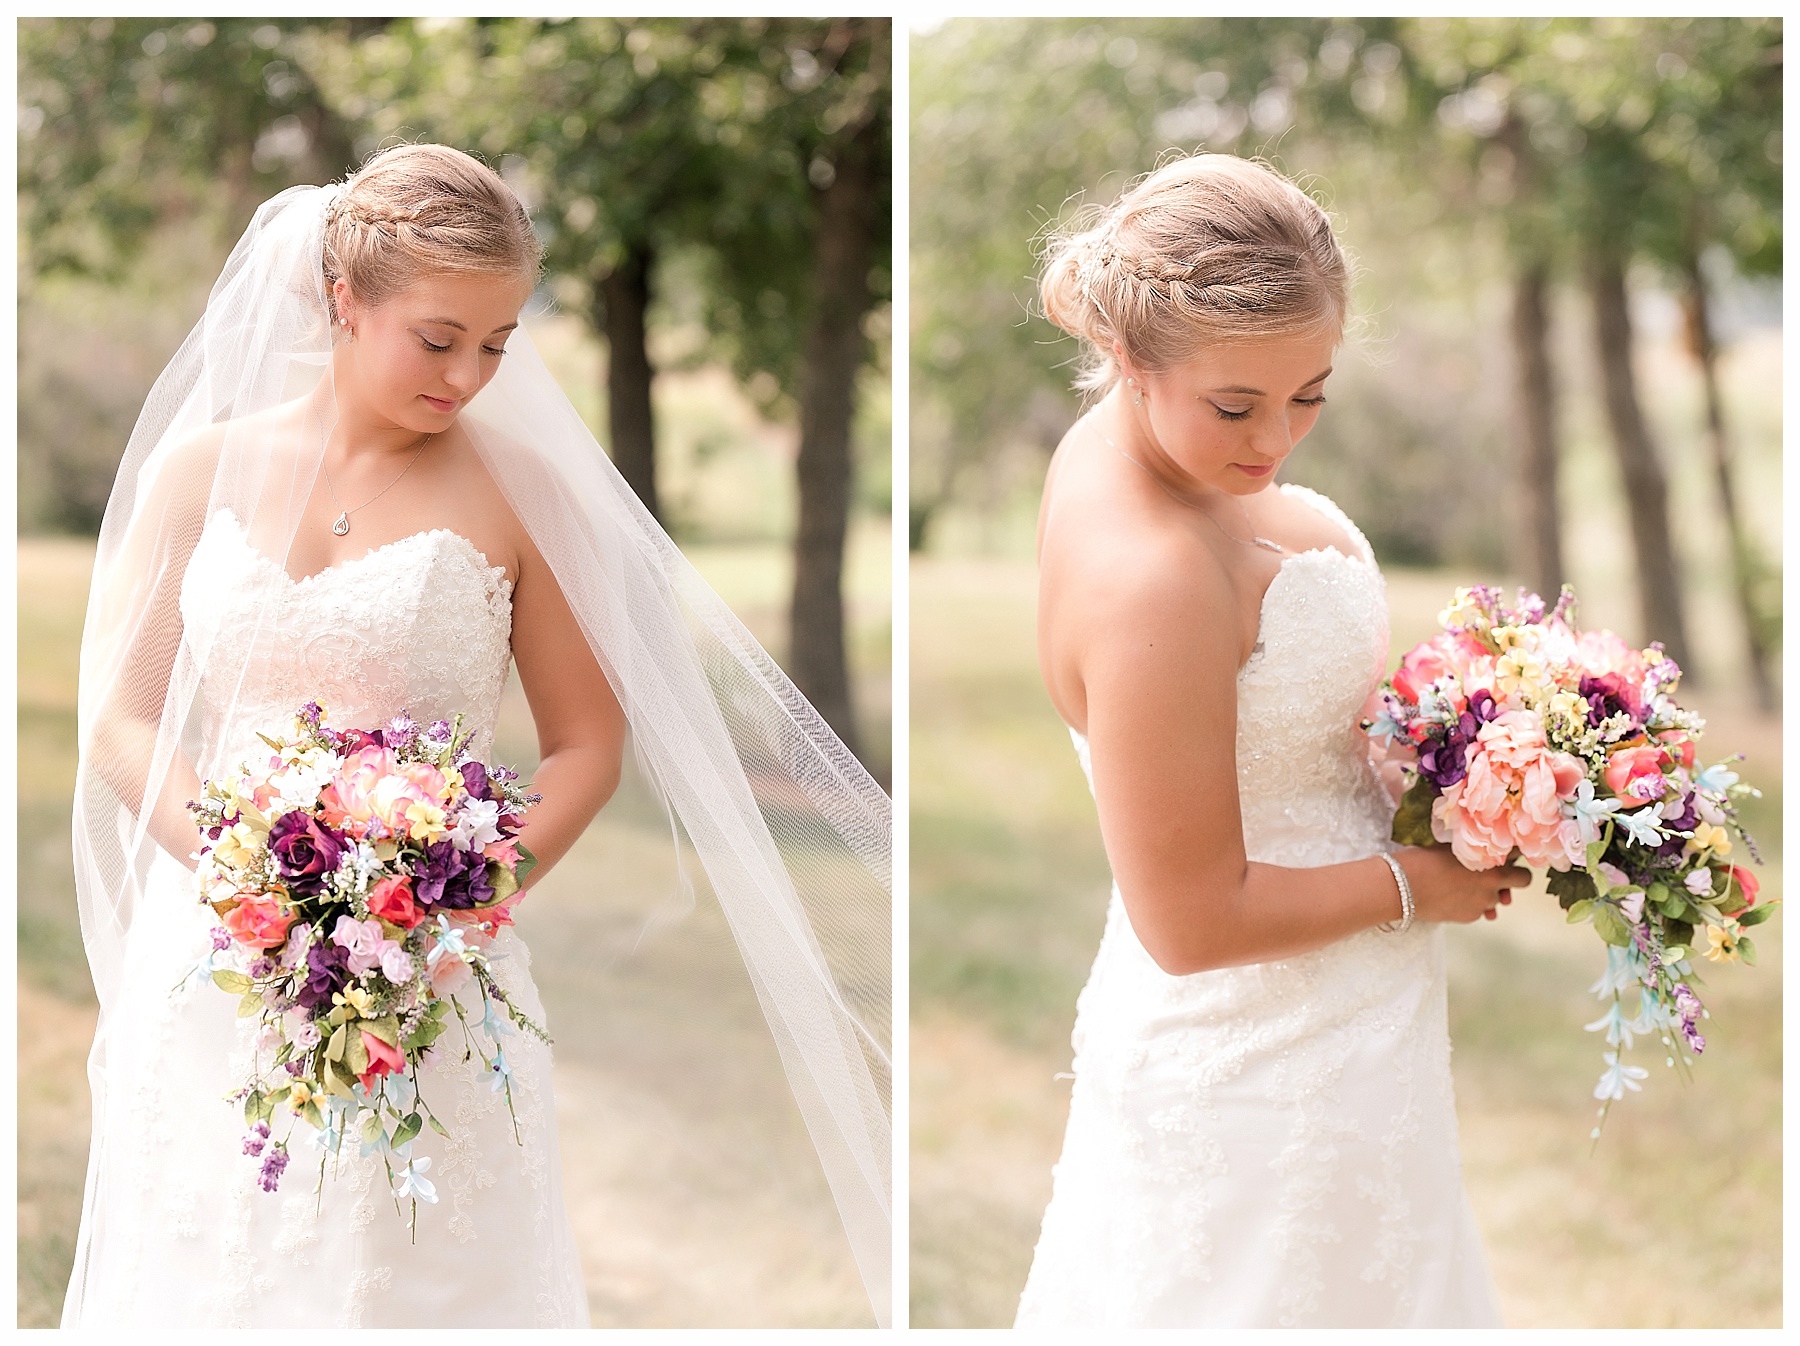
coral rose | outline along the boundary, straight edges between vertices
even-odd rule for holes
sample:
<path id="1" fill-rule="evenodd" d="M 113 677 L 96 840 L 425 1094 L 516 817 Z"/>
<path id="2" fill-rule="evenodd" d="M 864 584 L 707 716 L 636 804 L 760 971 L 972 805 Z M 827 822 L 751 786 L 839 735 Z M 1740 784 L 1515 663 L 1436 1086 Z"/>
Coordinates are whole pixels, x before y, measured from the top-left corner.
<path id="1" fill-rule="evenodd" d="M 373 1081 L 387 1074 L 405 1071 L 405 1060 L 401 1052 L 367 1030 L 359 1030 L 362 1042 L 368 1054 L 369 1067 L 358 1076 L 359 1083 L 365 1090 L 370 1088 Z"/>
<path id="2" fill-rule="evenodd" d="M 371 915 L 407 930 L 413 929 L 423 918 L 423 914 L 413 902 L 410 876 L 390 876 L 379 881 L 368 896 L 368 908 Z"/>
<path id="3" fill-rule="evenodd" d="M 1611 753 L 1603 772 L 1604 783 L 1620 800 L 1623 808 L 1629 810 L 1660 799 L 1666 791 L 1662 768 L 1671 761 L 1668 752 L 1661 746 L 1643 744 L 1619 749 Z"/>
<path id="4" fill-rule="evenodd" d="M 1484 653 L 1479 643 L 1464 631 L 1442 631 L 1431 639 L 1416 646 L 1403 658 L 1391 681 L 1395 691 L 1416 705 L 1422 692 L 1439 679 L 1447 675 L 1460 676 L 1473 660 Z"/>
<path id="5" fill-rule="evenodd" d="M 367 835 L 376 817 L 375 793 L 381 782 L 397 771 L 397 764 L 392 754 L 380 746 L 366 746 L 348 756 L 336 774 L 319 795 L 319 804 L 327 823 L 359 839 Z"/>
<path id="6" fill-rule="evenodd" d="M 1760 882 L 1751 870 L 1738 866 L 1730 866 L 1730 875 L 1742 892 L 1748 905 L 1754 906 L 1760 890 Z"/>
<path id="7" fill-rule="evenodd" d="M 238 943 L 254 948 L 267 949 L 282 946 L 286 942 L 293 917 L 282 910 L 278 904 L 267 897 L 247 897 L 221 918 L 224 925 Z"/>

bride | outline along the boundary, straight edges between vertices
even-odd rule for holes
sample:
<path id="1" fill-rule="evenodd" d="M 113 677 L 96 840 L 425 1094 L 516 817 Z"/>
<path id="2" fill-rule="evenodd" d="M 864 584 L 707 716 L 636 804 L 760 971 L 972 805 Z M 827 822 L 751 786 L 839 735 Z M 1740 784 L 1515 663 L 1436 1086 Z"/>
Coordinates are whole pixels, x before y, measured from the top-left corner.
<path id="1" fill-rule="evenodd" d="M 527 833 L 540 877 L 566 853 L 618 784 L 626 735 L 687 833 L 734 931 L 834 1194 L 878 1318 L 888 1296 L 886 953 L 889 807 L 885 797 L 631 496 L 535 355 L 518 317 L 537 280 L 539 250 L 524 209 L 497 176 L 469 156 L 437 145 L 405 145 L 380 153 L 340 187 L 291 189 L 262 206 L 214 289 L 206 314 L 154 388 L 127 449 L 102 529 L 83 644 L 75 847 L 83 932 L 102 1012 L 90 1064 L 95 1126 L 65 1326 L 586 1326 L 587 1299 L 561 1194 L 549 1048 L 520 1033 L 507 1039 L 512 1109 L 476 1059 L 442 1047 L 426 1058 L 419 1085 L 447 1129 L 409 1144 L 406 1197 L 419 1197 L 416 1233 L 396 1211 L 384 1156 L 348 1137 L 320 1183 L 320 1153 L 295 1134 L 294 1170 L 283 1182 L 227 1097 L 247 1076 L 254 1020 L 237 1020 L 233 999 L 188 973 L 209 954 L 215 921 L 193 882 L 198 836 L 184 805 L 312 700 L 325 704 L 335 728 L 374 728 L 405 712 L 421 725 L 462 714 L 477 756 L 488 753 L 509 663 L 516 664 L 541 746 Z M 496 979 L 535 1021 L 544 1022 L 523 942 L 506 929 L 491 950 Z"/>
<path id="2" fill-rule="evenodd" d="M 1115 883 L 1100 951 L 1077 1008 L 1073 1094 L 1065 1144 L 1018 1318 L 1019 1326 L 1465 1326 L 1498 1324 L 1493 1292 L 1461 1183 L 1446 1029 L 1441 923 L 1493 918 L 1524 870 L 1466 871 L 1445 848 L 1391 850 L 1391 811 L 1357 722 L 1388 656 L 1384 584 L 1365 539 L 1327 498 L 1273 478 L 1319 417 L 1347 305 L 1347 266 L 1323 210 L 1270 168 L 1211 153 L 1170 163 L 1124 195 L 1094 228 L 1058 239 L 1047 258 L 1041 293 L 1050 320 L 1083 340 L 1090 360 L 1082 386 L 1103 395 L 1062 440 L 1046 484 L 1040 522 L 1039 654 L 1044 680 L 1088 774 Z"/>

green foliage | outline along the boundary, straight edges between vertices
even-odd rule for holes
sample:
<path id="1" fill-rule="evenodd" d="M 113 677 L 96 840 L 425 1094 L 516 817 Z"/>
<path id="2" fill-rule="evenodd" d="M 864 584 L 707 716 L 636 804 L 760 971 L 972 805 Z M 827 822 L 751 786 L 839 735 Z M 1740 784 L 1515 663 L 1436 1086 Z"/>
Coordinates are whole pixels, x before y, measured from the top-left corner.
<path id="1" fill-rule="evenodd" d="M 1570 913 L 1570 920 L 1581 919 L 1574 915 L 1573 909 L 1578 902 L 1594 899 L 1597 895 L 1597 889 L 1593 879 L 1585 870 L 1572 869 L 1564 871 L 1548 871 L 1546 886 L 1548 893 L 1557 899 L 1560 906 Z"/>
<path id="2" fill-rule="evenodd" d="M 1437 794 L 1423 775 L 1417 776 L 1402 798 L 1396 810 L 1392 826 L 1392 839 L 1404 846 L 1429 846 L 1437 844 L 1431 825 L 1432 804 Z"/>

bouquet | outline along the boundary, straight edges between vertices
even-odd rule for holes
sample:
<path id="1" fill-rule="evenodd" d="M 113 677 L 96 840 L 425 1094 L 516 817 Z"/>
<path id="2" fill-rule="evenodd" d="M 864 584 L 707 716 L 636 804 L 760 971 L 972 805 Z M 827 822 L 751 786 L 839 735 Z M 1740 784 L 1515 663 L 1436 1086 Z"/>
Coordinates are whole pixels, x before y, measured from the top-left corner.
<path id="1" fill-rule="evenodd" d="M 1752 839 L 1740 828 L 1733 800 L 1758 793 L 1723 763 L 1700 769 L 1696 751 L 1703 721 L 1673 700 L 1681 671 L 1656 645 L 1636 650 L 1610 631 L 1579 631 L 1573 593 L 1566 586 L 1553 609 L 1521 589 L 1514 607 L 1503 606 L 1497 588 L 1461 588 L 1439 618 L 1443 631 L 1404 656 L 1396 673 L 1376 691 L 1380 708 L 1364 727 L 1404 763 L 1408 784 L 1394 819 L 1393 838 L 1404 845 L 1450 844 L 1461 863 L 1478 871 L 1514 861 L 1549 870 L 1548 887 L 1573 923 L 1590 923 L 1607 946 L 1607 970 L 1592 989 L 1610 1006 L 1589 1029 L 1606 1035 L 1605 1069 L 1594 1092 L 1602 1114 L 1648 1075 L 1621 1055 L 1639 1037 L 1660 1039 L 1670 1067 L 1705 1049 L 1696 961 L 1755 963 L 1755 946 L 1747 931 L 1772 915 L 1776 902 L 1759 903 L 1757 877 L 1732 861 L 1738 840 L 1759 864 Z M 1628 1016 L 1624 995 L 1636 989 L 1635 1013 Z"/>
<path id="2" fill-rule="evenodd" d="M 289 1161 L 292 1131 L 305 1121 L 324 1167 L 353 1135 L 363 1156 L 381 1154 L 397 1199 L 411 1201 L 409 1224 L 416 1223 L 417 1201 L 436 1201 L 428 1156 L 411 1157 L 411 1145 L 426 1124 L 448 1136 L 418 1089 L 418 1065 L 456 1020 L 466 1052 L 478 1054 L 512 1109 L 510 1071 L 500 1039 L 517 1029 L 550 1040 L 494 980 L 487 951 L 499 929 L 509 924 L 534 857 L 517 839 L 525 811 L 541 797 L 526 792 L 515 773 L 471 758 L 460 718 L 421 727 L 403 713 L 375 731 L 328 729 L 325 709 L 311 702 L 299 710 L 284 736 L 259 735 L 269 752 L 227 777 L 207 781 L 188 807 L 204 838 L 197 855 L 200 899 L 218 915 L 211 950 L 183 984 L 201 976 L 239 999 L 239 1016 L 258 1019 L 251 1079 L 235 1093 L 250 1129 L 243 1152 L 260 1160 L 259 1186 L 273 1193 Z"/>

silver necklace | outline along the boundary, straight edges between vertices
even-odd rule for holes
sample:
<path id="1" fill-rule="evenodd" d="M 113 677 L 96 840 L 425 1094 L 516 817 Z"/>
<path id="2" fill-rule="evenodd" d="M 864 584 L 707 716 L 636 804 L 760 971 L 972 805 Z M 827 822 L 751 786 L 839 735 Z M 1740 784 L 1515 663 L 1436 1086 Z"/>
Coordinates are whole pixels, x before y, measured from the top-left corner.
<path id="1" fill-rule="evenodd" d="M 328 465 L 322 460 L 321 465 L 332 503 L 340 505 L 340 513 L 331 525 L 329 530 L 335 535 L 341 537 L 349 534 L 351 526 L 349 515 L 376 502 L 399 482 L 418 460 L 427 444 L 436 432 L 430 432 L 422 439 L 413 457 L 397 476 L 375 496 L 355 507 L 345 508 L 336 496 L 330 479 Z"/>
<path id="2" fill-rule="evenodd" d="M 1171 498 L 1207 518 L 1230 539 L 1243 545 L 1255 546 L 1284 555 L 1287 550 L 1279 543 L 1255 534 L 1246 509 L 1240 504 L 1240 510 L 1250 531 L 1250 537 L 1244 538 L 1234 535 L 1192 501 L 1186 500 L 1169 488 L 1167 484 L 1144 464 L 1121 448 L 1095 425 L 1094 430 L 1104 442 L 1117 453 L 1142 471 Z"/>

